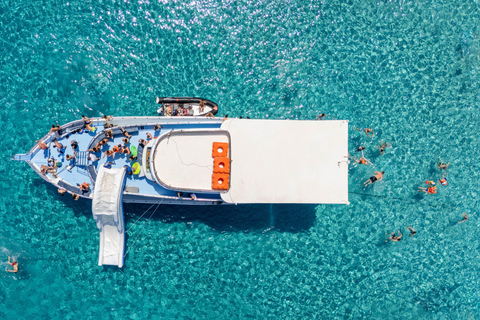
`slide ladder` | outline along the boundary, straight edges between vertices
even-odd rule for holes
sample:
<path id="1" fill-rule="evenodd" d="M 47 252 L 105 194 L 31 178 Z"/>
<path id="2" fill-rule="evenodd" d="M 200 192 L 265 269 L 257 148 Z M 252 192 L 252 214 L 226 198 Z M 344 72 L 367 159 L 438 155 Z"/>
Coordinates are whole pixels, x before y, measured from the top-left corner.
<path id="1" fill-rule="evenodd" d="M 100 232 L 100 239 L 99 258 L 98 265 L 113 265 L 122 268 L 124 261 L 125 237 L 125 230 L 123 210 L 122 199 L 125 180 L 125 168 L 117 169 L 118 168 L 107 169 L 102 166 L 99 171 L 96 180 L 92 205 L 92 212 Z"/>

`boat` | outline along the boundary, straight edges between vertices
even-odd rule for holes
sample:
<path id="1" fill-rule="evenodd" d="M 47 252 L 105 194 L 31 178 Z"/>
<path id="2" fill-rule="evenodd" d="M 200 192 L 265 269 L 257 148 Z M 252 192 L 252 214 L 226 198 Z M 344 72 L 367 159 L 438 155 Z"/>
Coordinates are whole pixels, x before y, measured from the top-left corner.
<path id="1" fill-rule="evenodd" d="M 133 117 L 95 118 L 72 121 L 48 133 L 25 154 L 17 154 L 11 159 L 25 162 L 43 179 L 65 193 L 92 200 L 92 212 L 100 232 L 99 265 L 110 265 L 123 266 L 125 232 L 122 203 L 193 205 L 223 205 L 265 203 L 305 203 L 348 204 L 348 120 L 316 121 L 220 118 L 196 116 L 158 116 L 154 117 Z M 91 151 L 101 145 L 99 152 Z"/>
<path id="2" fill-rule="evenodd" d="M 214 117 L 218 112 L 218 105 L 214 102 L 207 99 L 202 98 L 190 97 L 157 97 L 156 102 L 161 105 L 157 110 L 158 115 L 163 116 L 207 116 Z"/>

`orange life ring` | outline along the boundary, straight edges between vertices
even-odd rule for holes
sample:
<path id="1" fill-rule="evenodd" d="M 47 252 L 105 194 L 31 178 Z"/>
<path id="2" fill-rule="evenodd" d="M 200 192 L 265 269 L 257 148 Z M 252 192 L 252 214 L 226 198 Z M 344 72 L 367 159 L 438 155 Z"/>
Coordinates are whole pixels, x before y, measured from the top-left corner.
<path id="1" fill-rule="evenodd" d="M 217 173 L 213 173 L 212 176 L 212 189 L 215 190 L 228 190 L 229 186 L 229 175 L 227 174 Z"/>
<path id="2" fill-rule="evenodd" d="M 213 172 L 216 173 L 220 173 L 229 174 L 230 168 L 230 159 L 228 158 L 227 158 L 218 157 L 214 158 L 214 167 Z"/>
<path id="3" fill-rule="evenodd" d="M 213 142 L 212 155 L 213 158 L 219 157 L 224 158 L 228 157 L 228 143 L 217 142 Z"/>

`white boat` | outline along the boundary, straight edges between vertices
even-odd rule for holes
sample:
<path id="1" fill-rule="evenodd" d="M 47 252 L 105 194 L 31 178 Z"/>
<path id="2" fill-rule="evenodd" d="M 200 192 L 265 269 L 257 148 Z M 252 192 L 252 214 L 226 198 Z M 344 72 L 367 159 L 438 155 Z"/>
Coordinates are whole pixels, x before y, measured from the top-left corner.
<path id="1" fill-rule="evenodd" d="M 122 203 L 178 204 L 183 205 L 218 205 L 262 203 L 309 203 L 348 204 L 348 121 L 339 120 L 327 121 L 226 119 L 199 117 L 116 117 L 109 121 L 113 127 L 105 128 L 105 118 L 91 119 L 95 132 L 84 129 L 84 121 L 80 120 L 63 125 L 59 131 L 49 133 L 40 140 L 48 147 L 42 151 L 39 144 L 35 144 L 28 153 L 12 156 L 14 160 L 24 161 L 46 181 L 73 194 L 93 200 L 92 210 L 101 234 L 99 264 L 123 266 L 124 230 Z M 123 143 L 123 129 L 132 136 L 126 146 L 137 150 L 137 158 L 132 162 L 126 154 L 116 154 L 112 157 L 101 158 L 104 151 Z M 90 150 L 104 138 L 109 129 L 114 135 L 100 151 L 94 154 L 99 160 L 94 162 L 89 159 Z M 72 141 L 77 145 L 75 161 L 66 161 L 66 154 L 73 155 Z M 85 183 L 91 184 L 83 193 L 79 186 Z M 142 146 L 141 139 L 147 140 L 147 132 L 153 136 Z M 55 141 L 62 144 L 66 149 L 55 148 Z M 128 168 L 133 168 L 134 174 L 125 174 Z M 44 175 L 41 171 L 43 166 L 50 169 Z"/>
<path id="2" fill-rule="evenodd" d="M 214 102 L 206 99 L 193 97 L 157 97 L 156 102 L 161 105 L 157 110 L 158 116 L 215 116 L 218 112 L 218 105 Z"/>

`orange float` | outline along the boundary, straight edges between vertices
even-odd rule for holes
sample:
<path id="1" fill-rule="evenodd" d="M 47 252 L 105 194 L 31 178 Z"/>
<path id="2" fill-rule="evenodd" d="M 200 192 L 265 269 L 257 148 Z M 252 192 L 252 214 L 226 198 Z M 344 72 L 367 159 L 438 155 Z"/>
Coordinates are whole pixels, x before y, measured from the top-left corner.
<path id="1" fill-rule="evenodd" d="M 212 189 L 215 190 L 228 190 L 229 186 L 229 175 L 227 174 L 217 173 L 213 173 L 212 178 Z"/>
<path id="2" fill-rule="evenodd" d="M 230 165 L 230 160 L 229 158 L 217 157 L 215 158 L 214 159 L 214 170 L 213 168 L 214 173 L 222 173 L 227 174 L 229 173 Z"/>
<path id="3" fill-rule="evenodd" d="M 228 157 L 228 143 L 217 142 L 213 142 L 212 155 L 213 158 L 215 158 L 219 157 L 224 158 Z"/>

